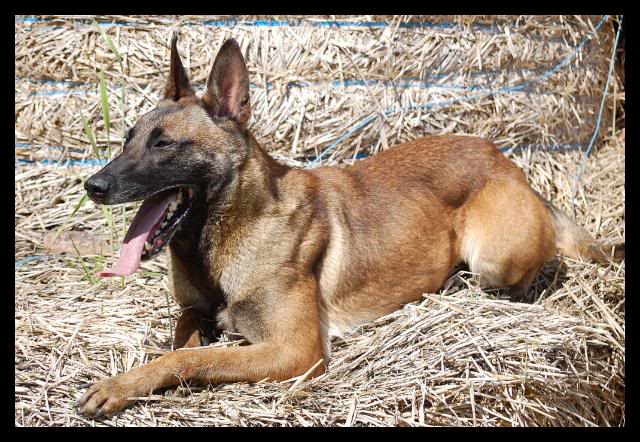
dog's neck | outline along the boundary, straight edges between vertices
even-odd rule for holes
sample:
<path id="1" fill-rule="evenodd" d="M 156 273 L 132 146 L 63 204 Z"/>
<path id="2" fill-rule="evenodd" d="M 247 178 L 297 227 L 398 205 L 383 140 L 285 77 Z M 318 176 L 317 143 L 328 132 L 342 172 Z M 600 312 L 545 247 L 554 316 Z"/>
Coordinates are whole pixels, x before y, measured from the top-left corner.
<path id="1" fill-rule="evenodd" d="M 279 181 L 291 168 L 275 161 L 259 144 L 251 134 L 247 131 L 247 151 L 238 167 L 224 179 L 213 182 L 197 195 L 189 214 L 182 224 L 171 243 L 175 249 L 180 249 L 184 252 L 193 251 L 204 240 L 208 242 L 217 241 L 216 237 L 231 230 L 240 223 L 247 223 L 273 208 L 279 199 Z"/>
<path id="2" fill-rule="evenodd" d="M 212 219 L 218 215 L 240 217 L 246 220 L 259 216 L 279 200 L 279 182 L 281 177 L 285 175 L 290 168 L 277 162 L 260 146 L 251 133 L 247 131 L 247 153 L 238 168 L 230 174 L 225 184 L 218 189 L 207 202 L 209 213 Z"/>

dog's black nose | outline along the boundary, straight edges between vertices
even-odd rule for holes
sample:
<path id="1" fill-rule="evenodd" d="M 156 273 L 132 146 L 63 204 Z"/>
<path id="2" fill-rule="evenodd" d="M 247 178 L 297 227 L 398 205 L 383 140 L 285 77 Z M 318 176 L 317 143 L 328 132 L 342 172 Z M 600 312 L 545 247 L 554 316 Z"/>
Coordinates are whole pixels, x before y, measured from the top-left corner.
<path id="1" fill-rule="evenodd" d="M 110 182 L 106 179 L 101 177 L 97 177 L 93 176 L 86 181 L 84 186 L 90 197 L 99 199 L 105 196 L 108 191 L 110 186 Z"/>

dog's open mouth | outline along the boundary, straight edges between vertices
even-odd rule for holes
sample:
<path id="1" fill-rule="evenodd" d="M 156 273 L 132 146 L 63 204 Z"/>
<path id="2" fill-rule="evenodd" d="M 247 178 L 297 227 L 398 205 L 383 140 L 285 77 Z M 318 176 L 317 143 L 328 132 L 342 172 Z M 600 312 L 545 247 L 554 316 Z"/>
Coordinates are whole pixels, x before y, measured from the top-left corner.
<path id="1" fill-rule="evenodd" d="M 170 241 L 192 204 L 194 194 L 192 188 L 181 188 L 165 190 L 145 200 L 138 211 L 127 232 L 122 245 L 118 261 L 114 267 L 97 273 L 100 277 L 125 276 L 133 274 L 138 268 L 142 259 L 149 259 L 158 254 Z"/>

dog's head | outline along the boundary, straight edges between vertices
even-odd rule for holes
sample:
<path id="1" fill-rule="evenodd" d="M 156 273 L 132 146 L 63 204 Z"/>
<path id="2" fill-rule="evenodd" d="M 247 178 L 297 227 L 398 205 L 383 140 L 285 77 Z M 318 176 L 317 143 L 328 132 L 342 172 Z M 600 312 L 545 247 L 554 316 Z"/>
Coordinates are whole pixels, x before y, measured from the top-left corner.
<path id="1" fill-rule="evenodd" d="M 196 97 L 177 50 L 177 38 L 174 34 L 171 43 L 171 60 L 169 76 L 163 98 L 155 109 L 142 116 L 128 132 L 122 153 L 85 182 L 85 187 L 91 199 L 97 203 L 110 205 L 141 200 L 168 188 L 189 187 L 197 191 L 205 191 L 207 187 L 224 178 L 242 155 L 246 142 L 246 125 L 250 115 L 248 74 L 238 43 L 232 39 L 227 40 L 220 49 L 208 78 L 205 92 L 202 98 Z"/>
<path id="2" fill-rule="evenodd" d="M 227 40 L 219 50 L 206 84 L 206 91 L 202 97 L 196 97 L 177 50 L 177 35 L 171 40 L 171 59 L 169 76 L 163 98 L 155 109 L 142 116 L 128 132 L 123 152 L 85 182 L 85 188 L 93 202 L 109 205 L 145 200 L 129 229 L 121 254 L 129 257 L 129 265 L 123 265 L 120 274 L 126 274 L 139 264 L 139 257 L 148 258 L 158 253 L 169 241 L 196 198 L 210 196 L 228 181 L 241 166 L 249 150 L 250 142 L 246 127 L 250 114 L 248 72 L 238 44 L 234 39 Z M 130 250 L 124 250 L 135 238 L 139 242 Z"/>

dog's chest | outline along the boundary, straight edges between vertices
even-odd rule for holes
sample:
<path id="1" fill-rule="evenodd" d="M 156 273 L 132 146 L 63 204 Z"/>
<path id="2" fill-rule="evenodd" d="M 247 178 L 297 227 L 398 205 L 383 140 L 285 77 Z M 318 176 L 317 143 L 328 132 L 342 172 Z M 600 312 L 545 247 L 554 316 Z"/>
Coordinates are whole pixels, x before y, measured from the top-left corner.
<path id="1" fill-rule="evenodd" d="M 282 254 L 275 245 L 272 233 L 274 229 L 273 223 L 265 222 L 252 223 L 251 227 L 222 240 L 216 249 L 215 256 L 211 256 L 212 265 L 215 270 L 216 279 L 225 301 L 216 311 L 216 320 L 220 328 L 233 333 L 241 334 L 250 342 L 257 342 L 263 339 L 260 331 L 261 323 L 261 312 L 265 307 L 265 300 L 279 295 L 279 290 L 274 289 L 277 285 L 279 265 L 282 261 Z"/>
<path id="2" fill-rule="evenodd" d="M 219 272 L 218 281 L 228 303 L 234 302 L 255 285 L 255 279 L 259 264 L 258 260 L 262 258 L 261 247 L 259 243 L 250 239 L 243 239 L 239 245 L 229 252 L 223 257 L 218 257 L 219 265 Z"/>
<path id="3" fill-rule="evenodd" d="M 257 221 L 234 231 L 226 237 L 220 237 L 215 247 L 211 249 L 209 259 L 212 271 L 220 288 L 224 294 L 227 304 L 244 299 L 261 286 L 262 281 L 274 276 L 279 259 L 272 240 L 273 225 L 265 221 Z"/>

